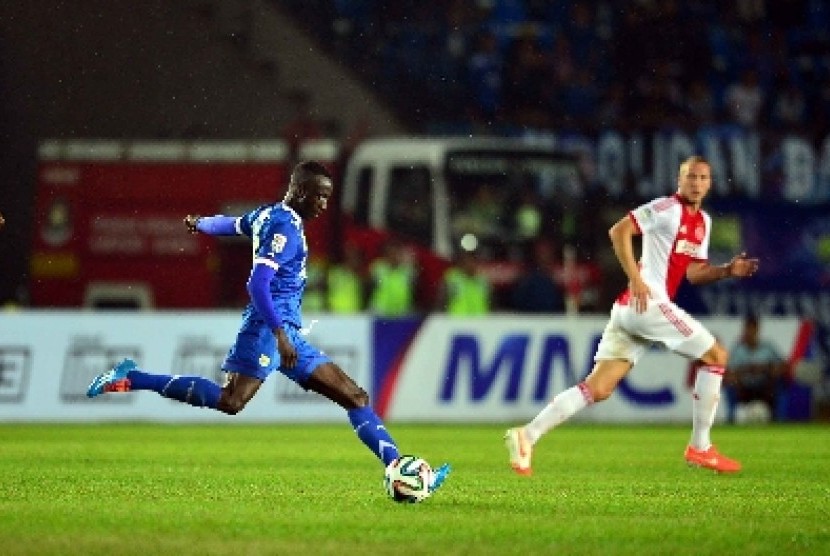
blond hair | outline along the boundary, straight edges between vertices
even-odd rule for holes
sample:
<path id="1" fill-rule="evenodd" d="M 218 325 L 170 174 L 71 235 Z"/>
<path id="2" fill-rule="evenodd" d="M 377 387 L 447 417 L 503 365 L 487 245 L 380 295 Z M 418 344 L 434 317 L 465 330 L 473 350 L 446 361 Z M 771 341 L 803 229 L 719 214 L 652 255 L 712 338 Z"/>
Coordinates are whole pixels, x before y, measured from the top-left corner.
<path id="1" fill-rule="evenodd" d="M 706 164 L 711 169 L 711 165 L 709 161 L 702 156 L 697 155 L 693 155 L 684 160 L 681 164 L 679 168 L 679 176 L 682 176 L 688 172 L 688 170 L 693 164 L 702 163 Z"/>

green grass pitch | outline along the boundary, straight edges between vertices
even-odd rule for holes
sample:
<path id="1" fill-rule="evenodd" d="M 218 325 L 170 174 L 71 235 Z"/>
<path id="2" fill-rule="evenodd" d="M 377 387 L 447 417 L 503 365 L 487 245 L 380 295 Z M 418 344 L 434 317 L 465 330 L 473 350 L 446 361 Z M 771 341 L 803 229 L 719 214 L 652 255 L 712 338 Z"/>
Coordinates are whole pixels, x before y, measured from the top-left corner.
<path id="1" fill-rule="evenodd" d="M 387 499 L 381 485 L 382 467 L 344 425 L 176 425 L 154 424 L 70 425 L 0 424 L 0 554 L 157 555 L 426 554 L 696 554 L 830 554 L 830 426 L 715 427 L 714 439 L 726 454 L 742 460 L 745 470 L 731 477 L 688 467 L 681 461 L 689 427 L 567 424 L 541 439 L 534 455 L 534 477 L 518 477 L 509 470 L 502 442 L 503 425 L 415 425 L 391 423 L 389 427 L 404 452 L 419 454 L 436 466 L 449 460 L 455 469 L 438 494 L 418 505 L 397 504 Z"/>

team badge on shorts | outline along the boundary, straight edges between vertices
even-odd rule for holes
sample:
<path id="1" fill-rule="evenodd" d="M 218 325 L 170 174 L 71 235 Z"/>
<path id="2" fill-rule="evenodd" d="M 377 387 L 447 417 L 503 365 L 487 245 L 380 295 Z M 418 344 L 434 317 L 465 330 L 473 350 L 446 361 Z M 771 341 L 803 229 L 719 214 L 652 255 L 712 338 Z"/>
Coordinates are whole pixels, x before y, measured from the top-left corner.
<path id="1" fill-rule="evenodd" d="M 265 354 L 261 354 L 259 358 L 259 365 L 262 367 L 266 367 L 270 365 L 271 359 Z"/>

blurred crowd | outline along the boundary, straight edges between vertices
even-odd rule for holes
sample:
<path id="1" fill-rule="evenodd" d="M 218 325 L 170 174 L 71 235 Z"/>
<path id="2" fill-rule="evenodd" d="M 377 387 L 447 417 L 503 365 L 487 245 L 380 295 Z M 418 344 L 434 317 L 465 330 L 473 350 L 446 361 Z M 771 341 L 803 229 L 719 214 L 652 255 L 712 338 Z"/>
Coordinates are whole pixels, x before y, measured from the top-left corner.
<path id="1" fill-rule="evenodd" d="M 510 127 L 599 129 L 606 128 L 696 127 L 716 122 L 819 134 L 830 128 L 830 2 L 826 0 L 739 0 L 724 3 L 707 0 L 643 0 L 621 3 L 604 0 L 463 0 L 382 2 L 378 0 L 329 0 L 322 2 L 284 1 L 321 41 L 365 76 L 424 131 L 509 131 Z"/>
<path id="2" fill-rule="evenodd" d="M 497 275 L 506 271 L 484 257 L 482 251 L 461 249 L 435 282 L 426 283 L 413 246 L 393 236 L 386 241 L 378 254 L 370 259 L 359 245 L 347 243 L 339 260 L 313 259 L 308 266 L 306 291 L 303 302 L 304 311 L 349 314 L 366 312 L 382 317 L 397 317 L 434 312 L 440 312 L 459 317 L 472 317 L 497 312 L 549 314 L 576 314 L 582 312 L 595 312 L 598 308 L 599 271 L 596 266 L 577 261 L 574 247 L 566 246 L 560 255 L 554 242 L 540 239 L 527 245 L 526 259 L 511 269 L 509 281 Z"/>

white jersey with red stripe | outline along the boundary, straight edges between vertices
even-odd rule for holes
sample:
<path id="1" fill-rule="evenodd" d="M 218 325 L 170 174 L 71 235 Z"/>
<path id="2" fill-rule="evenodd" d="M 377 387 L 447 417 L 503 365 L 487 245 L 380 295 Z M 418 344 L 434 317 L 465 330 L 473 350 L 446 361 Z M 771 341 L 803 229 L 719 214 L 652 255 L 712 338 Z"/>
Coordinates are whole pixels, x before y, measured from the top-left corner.
<path id="1" fill-rule="evenodd" d="M 642 234 L 642 253 L 639 265 L 642 279 L 648 285 L 653 300 L 670 300 L 674 298 L 690 263 L 694 261 L 707 261 L 711 227 L 711 217 L 703 210 L 691 211 L 676 194 L 669 197 L 658 198 L 636 208 L 629 213 L 629 218 Z M 625 305 L 628 301 L 629 291 L 625 290 L 616 301 Z"/>

